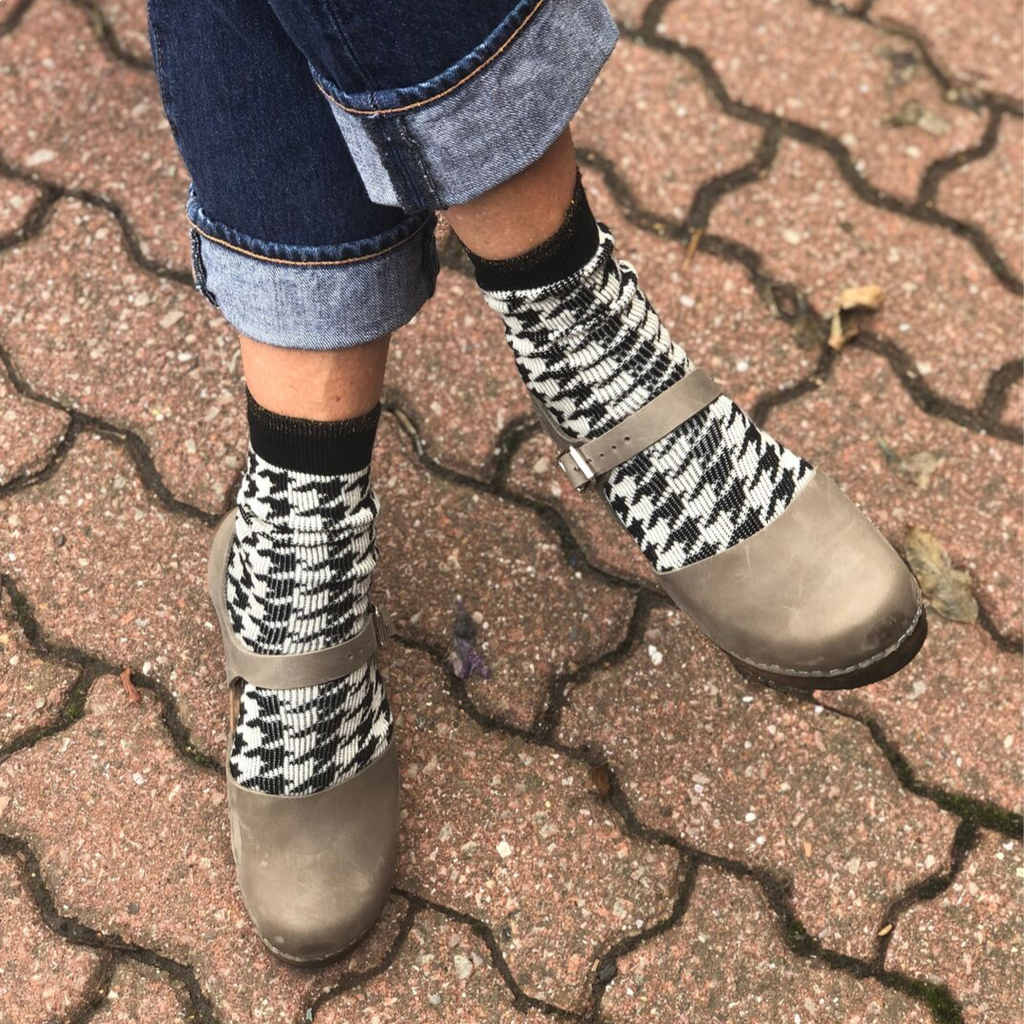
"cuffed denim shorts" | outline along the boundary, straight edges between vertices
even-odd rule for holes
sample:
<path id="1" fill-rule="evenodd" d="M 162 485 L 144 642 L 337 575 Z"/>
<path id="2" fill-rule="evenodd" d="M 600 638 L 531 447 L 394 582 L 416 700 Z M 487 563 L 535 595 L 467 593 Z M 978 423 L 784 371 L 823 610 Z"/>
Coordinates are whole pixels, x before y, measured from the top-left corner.
<path id="1" fill-rule="evenodd" d="M 439 265 L 434 240 L 435 211 L 470 201 L 530 165 L 556 141 L 575 113 L 617 41 L 616 26 L 602 0 L 148 0 L 151 43 L 166 114 L 192 180 L 186 208 L 192 228 L 193 270 L 198 288 L 243 335 L 268 344 L 301 349 L 333 349 L 365 343 L 407 323 L 433 292 Z"/>

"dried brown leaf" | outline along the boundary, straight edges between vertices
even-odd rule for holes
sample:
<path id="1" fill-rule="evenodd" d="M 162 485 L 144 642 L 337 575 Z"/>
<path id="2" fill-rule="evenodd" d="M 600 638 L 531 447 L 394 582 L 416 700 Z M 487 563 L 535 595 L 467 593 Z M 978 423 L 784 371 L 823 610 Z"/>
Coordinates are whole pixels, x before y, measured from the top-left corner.
<path id="1" fill-rule="evenodd" d="M 876 312 L 881 306 L 884 300 L 884 291 L 879 285 L 866 285 L 846 289 L 841 293 L 839 304 L 841 310 L 865 309 Z"/>
<path id="2" fill-rule="evenodd" d="M 908 562 L 919 582 L 926 601 L 938 614 L 952 621 L 974 624 L 978 617 L 978 607 L 973 591 L 970 574 L 954 569 L 944 546 L 934 535 L 923 529 L 913 527 L 908 532 L 905 545 Z"/>
<path id="3" fill-rule="evenodd" d="M 833 314 L 831 322 L 828 343 L 831 348 L 837 351 L 841 350 L 844 346 L 860 332 L 860 320 L 855 314 L 850 317 L 844 317 L 841 311 L 837 310 Z"/>
<path id="4" fill-rule="evenodd" d="M 877 442 L 887 461 L 898 475 L 924 490 L 929 489 L 932 477 L 943 463 L 944 459 L 927 450 L 914 453 L 906 457 L 902 457 L 880 437 Z"/>
<path id="5" fill-rule="evenodd" d="M 131 679 L 131 671 L 129 666 L 125 666 L 120 674 L 120 680 L 130 703 L 136 704 L 141 703 L 141 693 Z"/>

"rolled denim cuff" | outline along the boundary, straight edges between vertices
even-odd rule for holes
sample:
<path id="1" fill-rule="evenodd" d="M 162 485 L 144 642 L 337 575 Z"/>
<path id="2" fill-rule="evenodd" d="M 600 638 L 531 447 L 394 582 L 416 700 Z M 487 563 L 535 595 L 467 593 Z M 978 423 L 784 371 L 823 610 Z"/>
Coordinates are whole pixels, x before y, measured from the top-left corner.
<path id="1" fill-rule="evenodd" d="M 374 340 L 407 324 L 433 293 L 439 266 L 434 239 L 435 216 L 425 211 L 410 216 L 394 230 L 374 238 L 328 246 L 297 246 L 255 239 L 210 219 L 202 210 L 194 189 L 190 189 L 187 211 L 192 227 L 192 263 L 196 287 L 241 333 L 254 340 L 285 348 L 326 350 L 350 347 Z"/>
<path id="2" fill-rule="evenodd" d="M 372 201 L 409 210 L 440 209 L 470 201 L 534 163 L 556 142 L 585 98 L 618 39 L 617 27 L 603 0 L 522 0 L 496 30 L 462 61 L 430 80 L 411 87 L 355 94 L 342 91 L 313 66 L 313 76 L 328 100 Z"/>

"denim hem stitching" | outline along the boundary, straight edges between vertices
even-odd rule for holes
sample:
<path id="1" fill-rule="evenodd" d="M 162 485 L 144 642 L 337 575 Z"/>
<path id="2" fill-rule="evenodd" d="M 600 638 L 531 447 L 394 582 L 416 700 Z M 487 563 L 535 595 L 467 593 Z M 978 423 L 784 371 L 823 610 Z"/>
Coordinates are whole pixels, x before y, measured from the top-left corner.
<path id="1" fill-rule="evenodd" d="M 500 56 L 531 22 L 546 0 L 537 0 L 536 4 L 525 16 L 523 20 L 495 52 L 490 55 L 458 81 L 435 95 L 406 105 L 382 109 L 363 109 L 350 107 L 332 96 L 318 80 L 314 79 L 316 86 L 330 102 L 348 114 L 365 117 L 402 113 L 428 105 L 447 96 L 472 79 Z"/>
<path id="2" fill-rule="evenodd" d="M 263 255 L 233 244 L 208 233 L 202 229 L 193 221 L 189 221 L 193 229 L 203 237 L 213 243 L 252 258 L 266 262 L 299 267 L 338 266 L 370 260 L 394 251 L 418 236 L 431 222 L 429 218 L 408 236 L 381 250 L 374 252 L 338 260 L 304 261 L 291 260 Z"/>

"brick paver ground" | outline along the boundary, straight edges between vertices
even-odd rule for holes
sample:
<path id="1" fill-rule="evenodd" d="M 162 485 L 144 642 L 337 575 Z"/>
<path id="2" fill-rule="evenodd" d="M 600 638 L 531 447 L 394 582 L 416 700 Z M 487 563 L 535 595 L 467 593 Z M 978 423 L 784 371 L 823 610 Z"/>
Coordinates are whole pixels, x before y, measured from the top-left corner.
<path id="1" fill-rule="evenodd" d="M 395 612 L 400 637 L 387 656 L 403 770 L 403 843 L 396 887 L 380 925 L 350 957 L 319 973 L 279 965 L 255 938 L 233 883 L 220 764 L 225 750 L 220 654 L 202 579 L 209 536 L 237 481 L 246 442 L 238 361 L 232 333 L 190 286 L 182 202 L 185 182 L 150 69 L 144 0 L 6 0 L 0 7 L 0 653 L 0 1022 L 366 1022 L 793 1024 L 1020 1021 L 1022 952 L 1021 419 L 1022 38 L 1018 4 L 920 0 L 616 0 L 623 40 L 578 119 L 579 156 L 593 201 L 675 334 L 772 432 L 833 474 L 901 551 L 912 528 L 937 537 L 979 608 L 960 622 L 932 615 L 931 638 L 912 668 L 868 690 L 801 699 L 745 681 L 654 589 L 642 560 L 605 512 L 564 484 L 454 238 L 444 236 L 438 295 L 394 343 L 375 479 L 384 505 L 379 590 Z M 880 284 L 886 303 L 839 352 L 827 347 L 829 315 L 840 291 Z M 447 659 L 458 604 L 472 617 L 490 678 L 458 679 Z"/>

